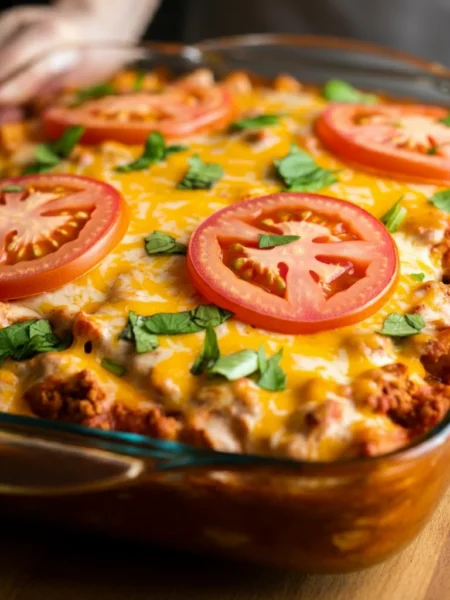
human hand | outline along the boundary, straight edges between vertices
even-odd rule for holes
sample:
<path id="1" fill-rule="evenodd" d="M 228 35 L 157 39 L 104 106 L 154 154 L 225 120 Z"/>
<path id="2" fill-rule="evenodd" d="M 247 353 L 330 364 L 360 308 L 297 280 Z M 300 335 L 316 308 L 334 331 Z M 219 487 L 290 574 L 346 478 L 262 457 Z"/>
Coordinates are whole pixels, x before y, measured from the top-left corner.
<path id="1" fill-rule="evenodd" d="M 45 86 L 47 87 L 57 80 L 60 85 L 62 78 L 76 68 L 83 76 L 83 83 L 87 84 L 103 76 L 107 76 L 106 72 L 119 67 L 117 55 L 108 61 L 106 56 L 100 52 L 94 53 L 81 50 L 79 45 L 100 44 L 105 41 L 134 42 L 139 39 L 149 20 L 159 4 L 159 0 L 84 0 L 81 6 L 79 2 L 72 0 L 61 0 L 52 7 L 36 7 L 26 6 L 14 8 L 0 14 L 0 107 L 11 106 L 25 103 Z M 59 47 L 63 50 L 52 55 L 50 51 Z M 0 108 L 0 122 L 5 114 L 5 109 Z M 29 62 L 31 68 L 25 68 Z M 38 56 L 43 58 L 37 61 Z"/>

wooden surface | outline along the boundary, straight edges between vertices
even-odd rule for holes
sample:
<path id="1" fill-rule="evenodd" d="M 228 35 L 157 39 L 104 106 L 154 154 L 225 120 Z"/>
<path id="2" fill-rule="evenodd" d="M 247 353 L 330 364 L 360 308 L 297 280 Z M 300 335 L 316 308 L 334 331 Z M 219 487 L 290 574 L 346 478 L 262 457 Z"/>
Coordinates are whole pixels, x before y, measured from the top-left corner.
<path id="1" fill-rule="evenodd" d="M 257 567 L 250 567 L 139 546 L 40 530 L 24 532 L 2 521 L 1 526 L 0 575 L 0 600 L 450 600 L 450 497 L 449 493 L 421 537 L 398 556 L 380 566 L 359 573 L 342 576 L 308 576 Z"/>

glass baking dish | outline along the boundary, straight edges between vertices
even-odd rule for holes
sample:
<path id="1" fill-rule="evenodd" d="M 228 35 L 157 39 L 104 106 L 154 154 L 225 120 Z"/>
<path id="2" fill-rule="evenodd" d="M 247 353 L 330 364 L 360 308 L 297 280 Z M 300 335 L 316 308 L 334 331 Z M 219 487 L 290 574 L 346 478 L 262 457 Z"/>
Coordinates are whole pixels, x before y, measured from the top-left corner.
<path id="1" fill-rule="evenodd" d="M 0 509 L 4 515 L 99 531 L 182 548 L 218 552 L 226 556 L 295 568 L 310 572 L 340 572 L 362 568 L 382 560 L 410 542 L 424 526 L 445 491 L 450 478 L 450 413 L 437 427 L 411 445 L 384 456 L 343 460 L 331 463 L 310 462 L 217 452 L 127 433 L 109 432 L 0 412 Z M 31 73 L 44 75 L 47 84 L 82 84 L 84 61 L 94 59 L 103 65 L 103 73 L 124 65 L 142 68 L 165 64 L 180 73 L 203 65 L 212 68 L 219 77 L 235 69 L 246 69 L 269 78 L 286 71 L 303 81 L 320 83 L 332 77 L 343 79 L 362 88 L 446 105 L 450 97 L 450 72 L 443 67 L 374 46 L 330 38 L 258 35 L 207 41 L 194 46 L 152 44 L 133 48 L 114 45 L 86 48 L 78 47 L 62 48 L 39 58 L 15 75 L 15 84 Z M 0 82 L 4 89 L 12 82 Z"/>

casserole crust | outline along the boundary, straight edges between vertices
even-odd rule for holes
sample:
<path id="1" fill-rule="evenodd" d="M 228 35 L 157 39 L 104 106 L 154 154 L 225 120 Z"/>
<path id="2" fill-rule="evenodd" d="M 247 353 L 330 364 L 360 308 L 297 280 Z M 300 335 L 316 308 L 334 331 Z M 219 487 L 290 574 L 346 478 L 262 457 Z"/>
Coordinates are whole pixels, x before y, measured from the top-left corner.
<path id="1" fill-rule="evenodd" d="M 0 304 L 0 327 L 36 318 L 49 319 L 56 334 L 73 333 L 73 343 L 66 351 L 41 354 L 22 362 L 5 361 L 0 370 L 0 399 L 3 410 L 108 429 L 127 431 L 233 452 L 248 452 L 315 460 L 327 460 L 385 453 L 405 445 L 440 422 L 450 408 L 450 387 L 447 380 L 450 342 L 449 292 L 445 283 L 450 271 L 450 233 L 447 214 L 430 205 L 428 199 L 442 187 L 370 175 L 341 162 L 321 145 L 314 131 L 314 121 L 327 105 L 320 91 L 281 75 L 270 85 L 236 71 L 222 83 L 232 93 L 236 116 L 266 113 L 282 115 L 275 126 L 231 132 L 226 130 L 183 138 L 190 155 L 198 153 L 205 162 L 221 164 L 226 174 L 211 190 L 180 190 L 175 187 L 186 171 L 186 154 L 175 154 L 143 171 L 119 174 L 114 167 L 139 157 L 142 147 L 107 141 L 94 146 L 78 145 L 72 155 L 53 170 L 92 177 L 110 183 L 122 193 L 132 210 L 131 224 L 124 239 L 96 268 L 61 288 L 37 296 Z M 232 317 L 216 329 L 222 351 L 229 353 L 262 345 L 272 352 L 284 348 L 282 364 L 287 376 L 286 390 L 272 392 L 261 389 L 251 377 L 230 381 L 191 375 L 189 371 L 202 346 L 203 333 L 161 337 L 158 349 L 138 355 L 132 345 L 119 337 L 130 310 L 143 315 L 191 310 L 204 302 L 187 277 L 185 256 L 147 256 L 143 239 L 153 231 L 163 231 L 185 244 L 197 225 L 214 212 L 239 201 L 280 191 L 280 184 L 272 174 L 272 162 L 285 156 L 294 141 L 322 167 L 337 172 L 338 181 L 327 188 L 327 195 L 355 203 L 379 218 L 401 197 L 408 208 L 407 218 L 393 235 L 399 252 L 400 278 L 393 296 L 373 315 L 353 325 L 319 333 L 295 336 L 256 329 Z M 2 126 L 3 176 L 16 176 L 30 159 L 42 134 L 35 125 L 27 123 Z M 422 315 L 425 325 L 417 335 L 400 339 L 379 334 L 387 315 L 394 313 Z M 216 85 L 208 71 L 191 74 L 191 83 L 201 88 Z M 127 368 L 123 377 L 114 376 L 100 365 L 104 358 Z M 148 85 L 165 86 L 165 74 L 152 73 Z M 423 282 L 410 276 L 423 272 Z"/>

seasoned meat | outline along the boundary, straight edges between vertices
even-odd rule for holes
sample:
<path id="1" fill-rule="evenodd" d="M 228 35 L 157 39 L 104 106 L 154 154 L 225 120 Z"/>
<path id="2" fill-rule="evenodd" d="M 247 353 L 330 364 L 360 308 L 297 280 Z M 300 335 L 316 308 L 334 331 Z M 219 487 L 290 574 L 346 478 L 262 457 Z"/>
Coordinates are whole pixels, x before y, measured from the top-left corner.
<path id="1" fill-rule="evenodd" d="M 87 370 L 83 370 L 70 377 L 64 378 L 54 375 L 46 378 L 33 386 L 24 394 L 24 398 L 28 403 L 33 413 L 44 418 L 68 421 L 82 424 L 86 424 L 94 418 L 106 413 L 110 407 L 110 402 L 107 395 L 91 372 Z"/>
<path id="2" fill-rule="evenodd" d="M 169 416 L 165 416 L 160 408 L 155 406 L 141 409 L 131 409 L 119 403 L 113 406 L 111 413 L 111 428 L 120 431 L 124 431 L 160 438 L 171 440 L 177 439 L 180 429 L 180 422 L 176 418 Z"/>
<path id="3" fill-rule="evenodd" d="M 450 382 L 450 327 L 447 327 L 440 330 L 435 337 L 428 339 L 424 345 L 423 352 L 421 359 L 424 366 L 428 373 L 429 373 L 445 382 Z"/>
<path id="4" fill-rule="evenodd" d="M 395 423 L 400 425 L 409 431 L 410 435 L 417 435 L 434 427 L 445 415 L 450 408 L 450 386 L 433 379 L 418 382 L 409 377 L 407 367 L 402 364 L 392 364 L 376 369 L 370 370 L 354 382 L 353 389 L 356 401 L 371 408 L 374 412 L 387 415 Z"/>
<path id="5" fill-rule="evenodd" d="M 104 429 L 125 431 L 170 439 L 176 439 L 179 426 L 178 421 L 171 417 L 165 417 L 158 407 L 151 407 L 140 409 L 131 409 L 120 403 L 113 403 L 104 389 L 92 373 L 86 369 L 72 376 L 63 378 L 54 375 L 47 378 L 31 387 L 24 396 L 34 414 L 44 418 L 71 422 Z"/>

